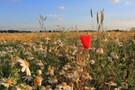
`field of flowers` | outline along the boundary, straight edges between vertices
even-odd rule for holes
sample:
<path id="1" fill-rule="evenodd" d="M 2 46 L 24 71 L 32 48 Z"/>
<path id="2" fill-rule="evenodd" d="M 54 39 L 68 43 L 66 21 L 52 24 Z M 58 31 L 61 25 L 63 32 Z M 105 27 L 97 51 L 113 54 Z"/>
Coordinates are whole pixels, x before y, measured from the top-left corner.
<path id="1" fill-rule="evenodd" d="M 0 33 L 0 43 L 0 90 L 135 90 L 135 32 L 89 32 L 58 32 L 56 33 L 26 33 L 18 34 Z"/>

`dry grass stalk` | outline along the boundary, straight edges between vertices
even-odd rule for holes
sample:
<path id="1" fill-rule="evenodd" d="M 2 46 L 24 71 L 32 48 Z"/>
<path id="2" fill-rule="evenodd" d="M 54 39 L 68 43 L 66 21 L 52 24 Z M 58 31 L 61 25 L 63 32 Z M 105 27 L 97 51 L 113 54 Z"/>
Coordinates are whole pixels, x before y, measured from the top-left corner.
<path id="1" fill-rule="evenodd" d="M 101 23 L 103 26 L 104 16 L 104 9 L 102 9 L 101 14 Z"/>
<path id="2" fill-rule="evenodd" d="M 97 24 L 99 24 L 99 16 L 97 11 Z"/>
<path id="3" fill-rule="evenodd" d="M 91 18 L 93 18 L 93 12 L 91 8 L 90 10 Z"/>

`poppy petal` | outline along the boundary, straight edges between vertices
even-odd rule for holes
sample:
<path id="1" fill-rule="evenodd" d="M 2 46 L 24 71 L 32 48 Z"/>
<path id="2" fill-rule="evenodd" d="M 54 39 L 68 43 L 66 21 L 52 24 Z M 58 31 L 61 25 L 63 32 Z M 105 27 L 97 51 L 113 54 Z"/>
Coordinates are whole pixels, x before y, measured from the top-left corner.
<path id="1" fill-rule="evenodd" d="M 84 34 L 80 36 L 80 39 L 85 49 L 86 47 L 86 49 L 90 48 L 91 45 L 92 35 L 88 34 Z"/>

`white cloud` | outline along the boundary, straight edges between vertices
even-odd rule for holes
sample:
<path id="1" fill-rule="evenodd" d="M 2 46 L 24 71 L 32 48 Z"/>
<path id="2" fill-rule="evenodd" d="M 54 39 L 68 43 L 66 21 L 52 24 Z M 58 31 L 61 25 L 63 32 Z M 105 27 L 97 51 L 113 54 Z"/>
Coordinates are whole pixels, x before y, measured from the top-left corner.
<path id="1" fill-rule="evenodd" d="M 61 15 L 55 14 L 51 14 L 49 15 L 52 19 L 53 20 L 63 21 L 64 19 Z"/>
<path id="2" fill-rule="evenodd" d="M 121 1 L 119 0 L 112 0 L 114 4 L 115 3 L 119 3 Z"/>
<path id="3" fill-rule="evenodd" d="M 127 5 L 131 4 L 131 2 L 127 1 L 124 3 Z"/>
<path id="4" fill-rule="evenodd" d="M 63 6 L 58 6 L 59 11 L 60 10 L 64 10 L 66 8 Z"/>

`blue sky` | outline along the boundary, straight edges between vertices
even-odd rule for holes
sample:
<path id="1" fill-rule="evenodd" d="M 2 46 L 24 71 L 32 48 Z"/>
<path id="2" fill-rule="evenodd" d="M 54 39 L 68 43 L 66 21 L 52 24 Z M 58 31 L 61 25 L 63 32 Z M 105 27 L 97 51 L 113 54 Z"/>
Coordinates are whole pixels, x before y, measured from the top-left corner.
<path id="1" fill-rule="evenodd" d="M 92 29 L 92 20 L 93 22 L 94 29 L 96 29 L 96 13 L 101 11 L 104 7 L 105 16 L 104 27 L 108 29 L 128 29 L 135 26 L 135 0 L 0 0 L 0 29 L 11 29 L 30 30 L 40 30 L 39 19 L 39 15 L 46 16 L 48 17 L 44 23 L 45 27 L 48 29 L 58 29 L 58 25 L 62 27 L 62 26 L 69 30 L 76 27 L 76 25 L 78 29 Z M 91 18 L 90 17 L 90 9 L 94 10 L 93 11 L 93 15 L 94 15 L 93 19 Z"/>

